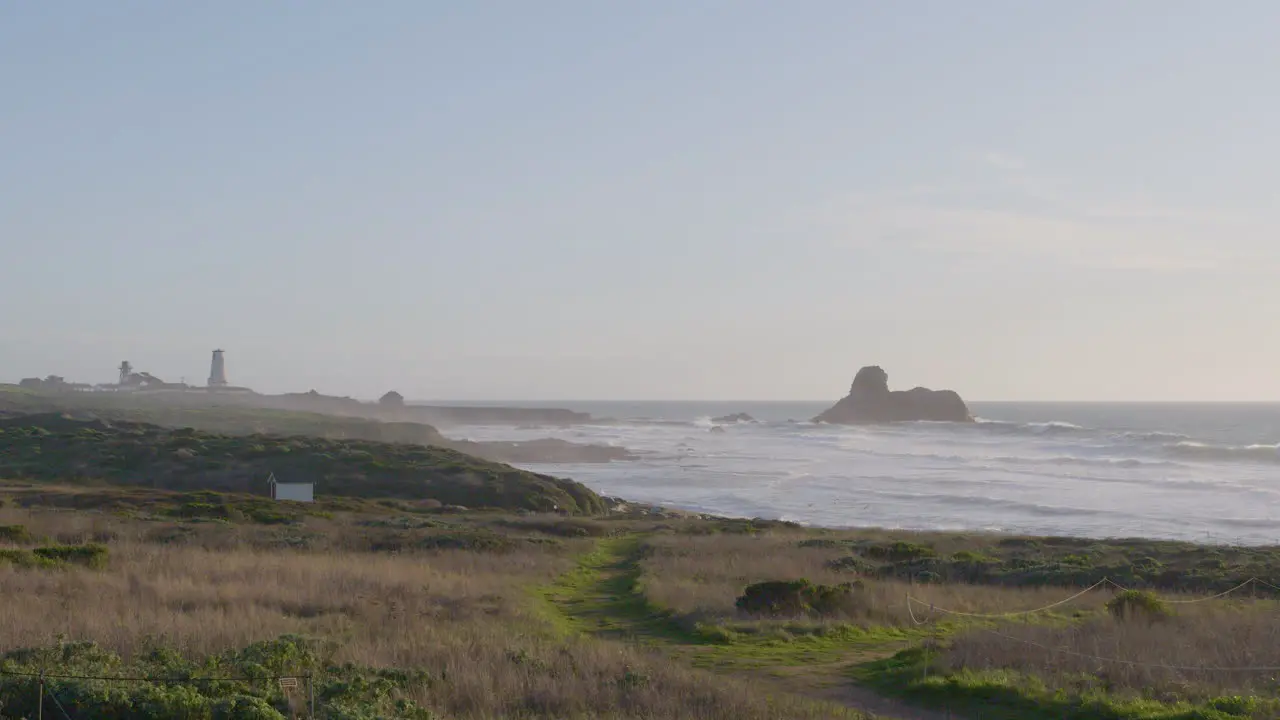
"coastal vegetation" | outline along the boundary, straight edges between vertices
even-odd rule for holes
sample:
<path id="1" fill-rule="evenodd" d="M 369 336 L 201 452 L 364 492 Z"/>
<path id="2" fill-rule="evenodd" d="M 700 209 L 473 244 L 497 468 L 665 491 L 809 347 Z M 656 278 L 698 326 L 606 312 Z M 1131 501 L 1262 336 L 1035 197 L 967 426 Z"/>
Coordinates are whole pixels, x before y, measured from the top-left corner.
<path id="1" fill-rule="evenodd" d="M 0 477 L 37 481 L 140 486 L 173 490 L 215 490 L 227 492 L 266 494 L 268 478 L 274 474 L 280 480 L 314 482 L 317 494 L 336 497 L 399 498 L 467 507 L 517 509 L 548 512 L 597 513 L 604 510 L 604 501 L 578 482 L 520 470 L 441 447 L 295 436 L 259 435 L 238 436 L 221 435 L 188 429 L 169 429 L 142 423 L 69 420 L 57 415 L 35 415 L 0 420 Z"/>
<path id="2" fill-rule="evenodd" d="M 1272 621 L 1280 605 L 1280 549 L 1162 541 L 816 529 L 770 520 L 721 518 L 637 506 L 602 497 L 576 482 L 517 469 L 436 444 L 431 426 L 256 408 L 185 407 L 127 413 L 9 412 L 0 422 L 0 587 L 0 643 L 0 718 L 27 718 L 56 710 L 71 718 L 625 718 L 1111 718 L 1115 720 L 1257 720 L 1280 717 L 1280 632 Z M 269 475 L 316 483 L 316 502 L 273 501 L 265 483 Z"/>
<path id="3" fill-rule="evenodd" d="M 9 385 L 0 385 L 0 419 L 39 415 L 62 416 L 88 421 L 143 423 L 174 429 L 191 429 L 222 435 L 249 435 L 260 434 L 422 445 L 447 448 L 497 462 L 526 463 L 608 462 L 633 458 L 625 448 L 603 445 L 586 445 L 548 438 L 511 442 L 482 442 L 447 437 L 431 424 L 392 416 L 383 418 L 256 405 L 208 396 L 192 398 L 167 398 L 125 393 L 44 393 Z"/>
<path id="4" fill-rule="evenodd" d="M 1271 718 L 1280 713 L 1271 668 L 1280 665 L 1274 624 L 1280 549 L 1215 547 L 1139 540 L 1091 540 L 810 529 L 773 521 L 714 518 L 644 508 L 583 516 L 453 508 L 408 497 L 321 496 L 317 503 L 277 502 L 247 494 L 43 482 L 10 482 L 0 488 L 0 594 L 11 599 L 0 621 L 0 717 L 29 717 L 36 707 L 38 674 L 71 717 L 307 717 L 314 692 L 317 718 L 725 718 L 932 717 L 930 707 L 974 718 Z M 1190 588 L 1089 586 L 1052 573 L 1010 581 L 1000 573 L 982 575 L 913 577 L 898 570 L 929 557 L 949 562 L 1012 562 L 1036 547 L 1050 566 L 1065 552 L 1107 568 L 1128 557 L 1138 566 L 1201 567 L 1207 579 Z M 1247 572 L 1257 579 L 1218 598 L 1201 588 L 1224 586 Z M 167 682 L 87 680 L 83 678 L 167 678 Z M 280 687 L 277 676 L 299 677 L 299 687 Z"/>

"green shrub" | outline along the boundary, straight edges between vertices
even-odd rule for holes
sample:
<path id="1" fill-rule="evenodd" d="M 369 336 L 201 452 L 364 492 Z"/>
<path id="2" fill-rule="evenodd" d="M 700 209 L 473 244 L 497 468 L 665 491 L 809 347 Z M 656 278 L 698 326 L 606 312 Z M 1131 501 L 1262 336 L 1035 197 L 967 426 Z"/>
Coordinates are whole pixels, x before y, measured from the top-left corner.
<path id="1" fill-rule="evenodd" d="M 892 562 L 900 562 L 934 558 L 937 554 L 932 547 L 904 541 L 898 541 L 893 543 L 872 545 L 864 548 L 863 552 L 867 557 L 886 560 Z"/>
<path id="2" fill-rule="evenodd" d="M 1119 593 L 1106 603 L 1106 608 L 1116 619 L 1121 620 L 1143 619 L 1149 621 L 1163 620 L 1172 614 L 1168 604 L 1150 591 L 1140 590 L 1126 590 Z"/>
<path id="3" fill-rule="evenodd" d="M 747 586 L 735 604 L 740 611 L 748 614 L 775 617 L 784 617 L 804 615 L 829 616 L 845 613 L 855 608 L 857 591 L 861 589 L 861 583 L 844 583 L 832 586 L 811 583 L 805 579 L 791 581 L 766 581 Z"/>
<path id="4" fill-rule="evenodd" d="M 313 686 L 317 716 L 337 720 L 373 720 L 380 717 L 401 720 L 432 720 L 433 714 L 404 697 L 429 677 L 423 672 L 328 664 L 326 659 L 337 648 L 332 644 L 289 635 L 197 660 L 188 660 L 173 648 L 157 647 L 130 662 L 90 642 L 62 642 L 49 646 L 16 649 L 0 654 L 0 665 L 11 672 L 32 673 L 54 666 L 70 674 L 109 676 L 199 677 L 209 673 L 234 676 L 303 675 L 325 668 Z M 68 717 L 101 720 L 148 720 L 152 718 L 186 718 L 193 720 L 285 720 L 287 701 L 275 682 L 104 683 L 61 679 L 46 684 Z M 37 678 L 17 675 L 0 675 L 0 705 L 6 718 L 34 718 L 39 715 Z M 49 704 L 45 706 L 44 717 L 64 717 Z"/>
<path id="5" fill-rule="evenodd" d="M 515 540 L 491 531 L 479 530 L 471 530 L 425 536 L 416 546 L 425 550 L 461 550 L 481 552 L 506 552 L 514 549 L 517 545 Z"/>
<path id="6" fill-rule="evenodd" d="M 838 549 L 846 547 L 850 544 L 846 541 L 843 541 L 830 538 L 811 538 L 798 541 L 797 546 L 801 548 L 811 548 Z"/>
<path id="7" fill-rule="evenodd" d="M 60 545 L 40 547 L 32 551 L 34 556 L 56 563 L 76 564 L 95 569 L 103 569 L 107 566 L 109 551 L 105 545 L 97 544 L 86 544 L 84 545 Z"/>
<path id="8" fill-rule="evenodd" d="M 231 511 L 225 505 L 206 502 L 188 502 L 174 510 L 172 514 L 187 519 L 205 518 L 214 519 L 230 519 Z"/>
<path id="9" fill-rule="evenodd" d="M 859 574 L 869 574 L 875 571 L 877 567 L 868 561 L 858 556 L 844 556 L 846 557 L 837 558 L 828 562 L 827 567 L 832 570 L 840 572 L 849 572 Z"/>
<path id="10" fill-rule="evenodd" d="M 976 564 L 997 563 L 999 560 L 979 552 L 965 550 L 954 553 L 950 559 L 953 563 L 972 564 Z"/>
<path id="11" fill-rule="evenodd" d="M 254 508 L 246 512 L 246 517 L 253 522 L 260 524 L 273 525 L 291 524 L 297 521 L 298 517 L 295 515 L 278 511 L 273 509 L 263 508 Z"/>
<path id="12" fill-rule="evenodd" d="M 1258 697 L 1237 695 L 1218 697 L 1210 700 L 1208 704 L 1211 709 L 1230 715 L 1245 717 L 1252 717 L 1257 710 L 1260 703 Z"/>
<path id="13" fill-rule="evenodd" d="M 49 559 L 35 555 L 30 551 L 19 549 L 0 549 L 0 564 L 9 564 L 19 568 L 28 569 L 47 569 L 57 567 L 59 563 Z"/>
<path id="14" fill-rule="evenodd" d="M 24 525 L 0 525 L 0 542 L 17 544 L 30 542 L 32 539 L 30 534 Z"/>
<path id="15" fill-rule="evenodd" d="M 600 522 L 584 519 L 567 518 L 552 520 L 526 520 L 504 523 L 508 527 L 543 533 L 560 537 L 606 537 L 609 533 L 609 528 Z"/>

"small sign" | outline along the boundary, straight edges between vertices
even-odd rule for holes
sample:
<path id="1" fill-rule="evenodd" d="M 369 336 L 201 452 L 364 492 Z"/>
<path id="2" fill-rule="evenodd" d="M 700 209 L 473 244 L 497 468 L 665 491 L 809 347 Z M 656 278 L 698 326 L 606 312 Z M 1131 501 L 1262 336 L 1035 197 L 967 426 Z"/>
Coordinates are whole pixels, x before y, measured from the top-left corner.
<path id="1" fill-rule="evenodd" d="M 283 677 L 278 680 L 280 688 L 298 688 L 298 679 L 293 677 Z"/>

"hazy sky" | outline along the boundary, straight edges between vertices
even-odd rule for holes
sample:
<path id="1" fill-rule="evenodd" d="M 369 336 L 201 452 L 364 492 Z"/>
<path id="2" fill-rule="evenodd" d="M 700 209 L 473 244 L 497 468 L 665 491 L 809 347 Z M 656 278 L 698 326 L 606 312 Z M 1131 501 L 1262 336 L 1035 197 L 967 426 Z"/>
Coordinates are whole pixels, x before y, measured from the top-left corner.
<path id="1" fill-rule="evenodd" d="M 1147 0 L 860 2 L 854 0 L 485 2 L 304 0 L 193 2 L 0 2 L 0 381 L 50 373 L 107 382 L 121 359 L 167 379 L 204 382 L 210 349 L 225 347 L 230 380 L 266 391 L 311 389 L 371 398 L 392 387 L 413 398 L 835 399 L 861 364 L 883 364 L 894 386 L 950 386 L 972 399 L 1280 399 L 1280 3 Z"/>

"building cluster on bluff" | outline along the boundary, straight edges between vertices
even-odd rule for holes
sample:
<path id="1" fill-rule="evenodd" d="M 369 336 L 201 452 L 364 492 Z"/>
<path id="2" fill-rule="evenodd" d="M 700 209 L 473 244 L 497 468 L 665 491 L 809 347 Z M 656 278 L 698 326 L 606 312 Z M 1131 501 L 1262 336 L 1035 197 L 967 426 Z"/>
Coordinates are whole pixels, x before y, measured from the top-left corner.
<path id="1" fill-rule="evenodd" d="M 168 382 L 146 371 L 137 371 L 128 360 L 123 361 L 117 369 L 119 378 L 116 383 L 89 384 L 68 382 L 61 376 L 50 375 L 45 378 L 24 378 L 18 384 L 24 388 L 49 392 L 115 392 L 197 390 L 236 392 L 253 392 L 247 388 L 231 386 L 227 380 L 223 350 L 213 350 L 207 387 L 189 385 L 185 382 Z"/>

